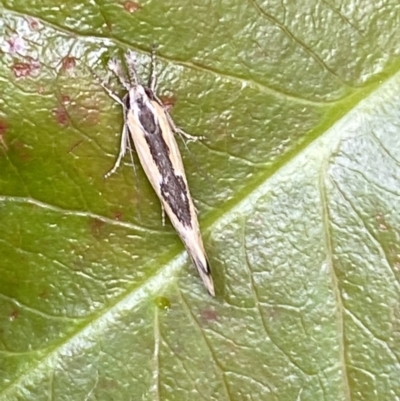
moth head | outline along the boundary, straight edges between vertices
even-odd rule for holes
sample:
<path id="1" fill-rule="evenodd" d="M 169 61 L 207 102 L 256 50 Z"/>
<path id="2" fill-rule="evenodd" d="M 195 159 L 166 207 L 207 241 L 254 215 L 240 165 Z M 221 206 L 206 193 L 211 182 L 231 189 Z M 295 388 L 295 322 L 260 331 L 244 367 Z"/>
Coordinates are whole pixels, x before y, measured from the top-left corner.
<path id="1" fill-rule="evenodd" d="M 144 104 L 148 101 L 150 100 L 147 92 L 145 87 L 142 85 L 138 84 L 134 86 L 129 90 L 129 97 L 131 105 L 135 104 L 133 103 L 140 104 Z"/>
<path id="2" fill-rule="evenodd" d="M 135 105 L 139 105 L 137 106 L 141 107 L 145 105 L 152 100 L 154 100 L 154 96 L 152 91 L 148 88 L 140 84 L 138 84 L 130 88 L 127 96 L 128 98 L 128 103 L 129 103 L 131 109 Z"/>

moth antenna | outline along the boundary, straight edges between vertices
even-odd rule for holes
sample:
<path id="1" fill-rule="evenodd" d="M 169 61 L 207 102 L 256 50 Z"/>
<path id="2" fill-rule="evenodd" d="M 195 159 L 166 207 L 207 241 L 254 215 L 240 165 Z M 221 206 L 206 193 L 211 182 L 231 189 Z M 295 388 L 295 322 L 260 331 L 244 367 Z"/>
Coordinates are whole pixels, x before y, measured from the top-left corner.
<path id="1" fill-rule="evenodd" d="M 136 68 L 137 60 L 136 53 L 131 50 L 128 50 L 125 55 L 125 60 L 128 68 L 129 74 L 131 80 L 132 86 L 136 86 L 139 84 L 139 80 L 138 75 Z"/>
<path id="2" fill-rule="evenodd" d="M 119 61 L 118 61 L 114 58 L 113 58 L 109 60 L 108 65 L 109 70 L 115 75 L 127 91 L 129 91 L 131 86 L 128 80 L 127 79 L 125 74 Z"/>
<path id="3" fill-rule="evenodd" d="M 158 45 L 153 43 L 151 51 L 151 68 L 148 85 L 153 93 L 156 93 L 157 87 L 157 81 L 156 68 L 157 56 L 156 56 Z"/>

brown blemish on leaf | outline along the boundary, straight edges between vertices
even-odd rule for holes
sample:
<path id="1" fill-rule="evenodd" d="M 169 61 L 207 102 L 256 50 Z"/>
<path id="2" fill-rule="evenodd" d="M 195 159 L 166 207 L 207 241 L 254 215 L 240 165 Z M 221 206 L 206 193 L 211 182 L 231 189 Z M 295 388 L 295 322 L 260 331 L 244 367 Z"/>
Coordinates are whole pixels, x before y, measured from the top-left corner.
<path id="1" fill-rule="evenodd" d="M 176 98 L 172 96 L 168 96 L 164 95 L 165 96 L 160 96 L 159 98 L 167 111 L 171 110 L 174 107 L 176 102 Z"/>
<path id="2" fill-rule="evenodd" d="M 206 309 L 201 312 L 201 319 L 206 322 L 215 321 L 219 320 L 218 319 L 218 316 L 216 312 L 214 310 L 210 309 Z"/>
<path id="3" fill-rule="evenodd" d="M 5 135 L 7 130 L 7 125 L 5 121 L 1 120 L 0 121 L 0 144 L 5 150 L 9 150 L 8 149 L 5 139 Z"/>
<path id="4" fill-rule="evenodd" d="M 59 102 L 59 106 L 52 111 L 52 112 L 56 119 L 57 123 L 63 126 L 65 126 L 69 124 L 69 116 L 66 109 L 65 105 L 68 105 L 71 101 L 70 95 L 62 94 L 60 99 Z"/>
<path id="5" fill-rule="evenodd" d="M 114 220 L 119 221 L 121 221 L 123 216 L 122 212 L 121 211 L 117 211 L 116 213 L 115 211 L 113 218 L 114 216 Z"/>
<path id="6" fill-rule="evenodd" d="M 29 63 L 15 63 L 12 68 L 14 73 L 15 77 L 19 78 L 20 77 L 24 77 L 30 75 L 32 71 L 31 66 Z"/>
<path id="7" fill-rule="evenodd" d="M 61 103 L 63 104 L 67 104 L 71 102 L 71 99 L 69 95 L 62 95 L 61 98 Z"/>
<path id="8" fill-rule="evenodd" d="M 28 76 L 37 75 L 40 65 L 38 61 L 32 59 L 31 58 L 29 62 L 22 62 L 14 63 L 12 67 L 15 77 L 19 78 L 20 77 L 24 77 Z"/>
<path id="9" fill-rule="evenodd" d="M 12 148 L 19 159 L 25 162 L 30 160 L 32 159 L 32 155 L 31 151 L 26 145 L 26 144 L 18 140 L 14 140 L 10 146 Z"/>
<path id="10" fill-rule="evenodd" d="M 76 121 L 80 126 L 96 126 L 99 121 L 99 114 L 98 110 L 91 109 L 92 104 L 86 106 L 85 104 L 77 104 L 69 95 L 65 94 L 61 94 L 58 107 L 52 110 L 52 112 L 55 117 L 58 124 L 65 126 L 68 125 L 70 120 Z"/>
<path id="11" fill-rule="evenodd" d="M 45 299 L 49 297 L 49 295 L 47 291 L 48 290 L 43 290 L 39 295 L 38 294 L 39 298 Z"/>
<path id="12" fill-rule="evenodd" d="M 73 69 L 76 65 L 76 60 L 74 57 L 68 56 L 66 57 L 64 57 L 61 62 L 62 68 L 64 70 L 68 70 Z"/>
<path id="13" fill-rule="evenodd" d="M 52 112 L 56 119 L 57 123 L 64 126 L 68 125 L 69 120 L 68 117 L 67 113 L 64 107 L 60 105 L 55 110 L 54 108 Z"/>
<path id="14" fill-rule="evenodd" d="M 14 321 L 18 318 L 20 313 L 19 310 L 16 310 L 12 311 L 9 317 L 10 321 Z"/>
<path id="15" fill-rule="evenodd" d="M 90 229 L 92 234 L 95 238 L 100 239 L 104 237 L 103 226 L 104 228 L 105 223 L 99 219 L 93 218 L 90 221 Z"/>
<path id="16" fill-rule="evenodd" d="M 7 129 L 7 125 L 5 121 L 1 120 L 0 121 L 0 135 L 4 135 L 6 133 Z"/>
<path id="17" fill-rule="evenodd" d="M 35 31 L 39 30 L 39 22 L 35 19 L 33 18 L 29 18 L 28 21 L 29 25 L 31 29 L 31 30 Z"/>
<path id="18" fill-rule="evenodd" d="M 141 8 L 141 5 L 133 1 L 132 1 L 129 0 L 124 2 L 124 8 L 127 12 L 132 13 L 136 12 L 137 11 Z"/>

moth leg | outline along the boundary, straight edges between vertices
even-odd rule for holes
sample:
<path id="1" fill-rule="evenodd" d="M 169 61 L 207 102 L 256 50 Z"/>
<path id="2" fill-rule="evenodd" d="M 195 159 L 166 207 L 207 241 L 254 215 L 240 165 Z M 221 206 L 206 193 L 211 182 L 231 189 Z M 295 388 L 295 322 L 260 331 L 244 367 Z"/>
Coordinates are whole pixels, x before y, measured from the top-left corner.
<path id="1" fill-rule="evenodd" d="M 165 210 L 163 205 L 161 202 L 161 214 L 162 222 L 162 226 L 165 226 Z"/>
<path id="2" fill-rule="evenodd" d="M 127 145 L 126 148 L 129 152 L 130 157 L 131 161 L 131 165 L 132 165 L 135 177 L 136 182 L 138 179 L 136 167 L 133 157 L 133 149 L 132 149 L 130 140 L 128 137 L 127 141 Z M 127 127 L 128 133 L 129 135 L 129 130 Z"/>
<path id="3" fill-rule="evenodd" d="M 189 141 L 191 141 L 195 142 L 199 140 L 204 140 L 205 138 L 205 136 L 193 136 L 187 133 L 181 129 L 176 127 L 175 128 L 175 132 L 179 134 L 185 138 Z"/>
<path id="4" fill-rule="evenodd" d="M 157 84 L 156 65 L 156 55 L 157 45 L 153 44 L 151 52 L 151 68 L 148 85 L 153 93 L 156 93 L 157 88 Z"/>
<path id="5" fill-rule="evenodd" d="M 121 136 L 120 148 L 118 156 L 116 161 L 114 165 L 110 171 L 106 173 L 104 177 L 107 178 L 117 171 L 120 165 L 121 161 L 125 154 L 128 148 L 130 148 L 129 137 L 129 131 L 127 126 L 124 122 L 124 124 Z"/>
<path id="6" fill-rule="evenodd" d="M 125 108 L 125 106 L 121 98 L 108 87 L 108 80 L 109 74 L 108 74 L 106 79 L 103 79 L 101 78 L 89 67 L 90 72 L 99 83 L 109 96 L 118 103 L 123 106 L 124 110 Z"/>
<path id="7" fill-rule="evenodd" d="M 173 132 L 174 132 L 182 136 L 188 140 L 188 141 L 192 141 L 195 142 L 199 140 L 203 140 L 206 138 L 203 136 L 193 136 L 189 134 L 188 134 L 184 131 L 176 126 L 168 112 L 165 108 L 164 108 L 168 121 Z"/>
<path id="8" fill-rule="evenodd" d="M 130 79 L 133 86 L 137 86 L 139 83 L 138 74 L 136 68 L 136 64 L 137 60 L 136 59 L 136 55 L 132 50 L 128 50 L 126 54 L 125 53 L 125 58 L 126 64 L 128 68 L 129 74 Z M 129 87 L 128 90 L 129 92 Z"/>
<path id="9" fill-rule="evenodd" d="M 193 136 L 185 132 L 176 126 L 171 117 L 168 111 L 156 94 L 157 85 L 156 64 L 156 59 L 157 61 L 156 55 L 157 45 L 153 44 L 152 48 L 151 57 L 151 73 L 150 73 L 148 85 L 153 93 L 155 99 L 163 108 L 166 114 L 168 121 L 173 132 L 177 133 L 185 138 L 190 141 L 202 140 L 206 138 L 201 136 L 199 137 Z"/>
<path id="10" fill-rule="evenodd" d="M 131 146 L 132 142 L 129 136 L 129 130 L 130 129 L 126 128 L 128 132 L 128 137 L 126 146 L 126 150 L 129 151 L 130 161 L 131 159 L 131 165 L 133 169 L 135 178 L 134 183 L 135 181 L 135 189 L 138 195 L 138 197 L 136 201 L 139 219 L 141 222 L 141 218 L 140 203 L 139 198 L 140 192 L 138 184 L 138 177 L 136 167 L 133 156 L 133 149 Z"/>
<path id="11" fill-rule="evenodd" d="M 131 86 L 124 72 L 120 63 L 117 59 L 114 58 L 109 61 L 108 66 L 109 70 L 115 75 L 123 86 L 128 92 L 130 90 Z"/>
<path id="12" fill-rule="evenodd" d="M 118 103 L 125 109 L 125 105 L 122 99 L 109 88 L 108 87 L 104 82 L 100 82 L 100 84 L 109 96 Z"/>

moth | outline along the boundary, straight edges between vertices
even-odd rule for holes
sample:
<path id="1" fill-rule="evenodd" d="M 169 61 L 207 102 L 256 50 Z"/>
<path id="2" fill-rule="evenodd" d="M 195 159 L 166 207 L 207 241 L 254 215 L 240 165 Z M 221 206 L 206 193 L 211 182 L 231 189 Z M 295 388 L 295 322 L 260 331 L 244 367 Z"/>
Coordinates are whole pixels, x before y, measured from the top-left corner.
<path id="1" fill-rule="evenodd" d="M 196 209 L 191 196 L 180 152 L 176 142 L 174 133 L 191 140 L 196 140 L 200 138 L 190 136 L 175 125 L 167 110 L 156 94 L 156 62 L 155 50 L 153 46 L 151 61 L 151 70 L 147 86 L 140 83 L 136 68 L 136 57 L 134 52 L 129 51 L 124 55 L 129 75 L 128 79 L 124 73 L 121 64 L 113 58 L 109 63 L 109 69 L 119 80 L 128 93 L 121 99 L 109 88 L 105 81 L 99 82 L 111 98 L 118 102 L 123 107 L 124 123 L 121 137 L 119 153 L 113 168 L 106 174 L 106 178 L 116 171 L 127 151 L 131 151 L 132 142 L 142 167 L 147 177 L 159 199 L 163 208 L 182 241 L 206 288 L 210 295 L 215 296 L 215 292 L 209 264 L 200 232 Z"/>

